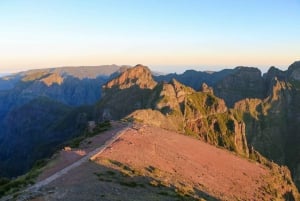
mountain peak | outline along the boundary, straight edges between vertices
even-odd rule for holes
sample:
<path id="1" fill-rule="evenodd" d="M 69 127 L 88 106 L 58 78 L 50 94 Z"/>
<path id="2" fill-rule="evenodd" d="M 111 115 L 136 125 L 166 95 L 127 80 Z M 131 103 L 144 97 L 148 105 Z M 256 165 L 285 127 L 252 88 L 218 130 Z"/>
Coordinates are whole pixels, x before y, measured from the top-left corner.
<path id="1" fill-rule="evenodd" d="M 240 73 L 250 73 L 257 74 L 261 75 L 261 72 L 258 68 L 254 67 L 243 66 L 239 66 L 235 68 L 236 71 Z"/>
<path id="2" fill-rule="evenodd" d="M 299 82 L 300 78 L 300 61 L 297 61 L 295 62 L 289 66 L 287 73 L 288 71 L 288 77 L 293 78 L 291 79 L 298 80 Z"/>
<path id="3" fill-rule="evenodd" d="M 153 79 L 152 74 L 149 68 L 140 64 L 139 64 L 134 67 L 126 70 L 124 72 L 114 79 L 110 81 L 105 85 L 102 87 L 105 89 L 115 88 L 124 89 L 129 88 L 133 86 L 137 86 L 142 89 L 153 89 L 157 84 Z"/>

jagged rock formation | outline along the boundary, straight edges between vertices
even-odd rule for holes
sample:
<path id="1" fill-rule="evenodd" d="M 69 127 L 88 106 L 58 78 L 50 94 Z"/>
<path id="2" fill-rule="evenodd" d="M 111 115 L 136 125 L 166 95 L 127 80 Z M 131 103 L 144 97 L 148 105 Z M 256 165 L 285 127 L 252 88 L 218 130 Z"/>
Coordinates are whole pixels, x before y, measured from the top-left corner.
<path id="1" fill-rule="evenodd" d="M 204 83 L 208 83 L 213 89 L 216 96 L 224 99 L 228 107 L 233 108 L 233 112 L 236 117 L 245 123 L 245 127 L 247 140 L 250 147 L 252 146 L 265 156 L 278 163 L 288 165 L 292 172 L 295 181 L 298 187 L 300 187 L 300 150 L 299 146 L 300 140 L 300 112 L 299 108 L 300 98 L 300 61 L 293 63 L 286 72 L 272 66 L 262 77 L 260 72 L 257 68 L 241 67 L 237 67 L 221 77 L 221 79 L 213 79 L 214 81 L 210 83 L 205 80 L 207 76 L 200 73 L 194 76 L 189 76 L 189 81 L 185 80 L 187 73 L 180 75 L 174 74 L 170 74 L 163 77 L 165 79 L 170 79 L 175 78 L 184 80 L 187 85 L 197 89 Z M 200 80 L 195 87 L 196 80 Z M 202 91 L 207 90 L 205 86 Z"/>
<path id="2" fill-rule="evenodd" d="M 130 68 L 122 73 L 121 75 L 105 84 L 103 87 L 105 89 L 117 88 L 118 89 L 125 89 L 129 88 L 133 86 L 137 86 L 142 89 L 153 89 L 156 85 L 157 83 L 153 80 L 151 72 L 148 68 L 140 64 L 133 67 L 135 68 Z"/>
<path id="3" fill-rule="evenodd" d="M 201 91 L 205 93 L 209 93 L 213 94 L 214 92 L 212 87 L 210 87 L 205 83 L 203 83 L 201 87 Z"/>
<path id="4" fill-rule="evenodd" d="M 225 77 L 217 83 L 214 87 L 215 94 L 219 97 L 224 99 L 226 103 L 229 107 L 233 107 L 234 103 L 240 100 L 247 98 L 264 98 L 266 89 L 264 84 L 264 80 L 261 75 L 261 71 L 257 68 L 245 67 L 236 67 L 233 73 Z"/>
<path id="5" fill-rule="evenodd" d="M 103 118 L 108 116 L 115 120 L 130 115 L 126 118 L 136 119 L 135 120 L 154 125 L 158 125 L 168 129 L 194 136 L 212 144 L 224 147 L 232 151 L 234 151 L 242 155 L 248 156 L 248 149 L 245 134 L 245 125 L 232 114 L 230 110 L 226 107 L 225 102 L 214 95 L 212 90 L 207 89 L 207 92 L 197 92 L 193 89 L 182 84 L 174 79 L 167 83 L 161 83 L 157 84 L 152 78 L 151 73 L 147 67 L 139 65 L 124 72 L 120 76 L 109 82 L 103 87 L 104 95 L 102 100 L 98 105 L 99 116 Z"/>
<path id="6" fill-rule="evenodd" d="M 97 120 L 126 118 L 142 122 L 193 136 L 214 145 L 223 147 L 244 156 L 253 156 L 253 150 L 257 150 L 263 155 L 280 164 L 287 165 L 291 169 L 294 180 L 299 188 L 300 184 L 300 150 L 299 146 L 300 140 L 300 62 L 294 62 L 286 72 L 272 67 L 262 76 L 258 68 L 238 67 L 232 70 L 225 70 L 218 72 L 205 72 L 187 71 L 181 75 L 174 74 L 152 77 L 150 70 L 146 67 L 141 65 L 131 68 L 124 67 L 120 68 L 114 66 L 112 72 L 107 68 L 102 76 L 95 76 L 96 68 L 91 73 L 81 68 L 80 73 L 76 72 L 74 67 L 69 73 L 64 69 L 49 69 L 45 71 L 35 70 L 11 76 L 0 78 L 0 123 L 0 151 L 9 142 L 8 138 L 4 141 L 3 135 L 8 127 L 3 124 L 4 120 L 9 122 L 11 131 L 17 132 L 12 128 L 17 122 L 13 121 L 13 116 L 17 116 L 19 110 L 23 111 L 24 104 L 31 104 L 41 95 L 68 105 L 75 106 L 83 104 L 91 104 L 102 97 L 95 107 L 95 114 Z M 23 132 L 21 128 L 17 126 L 20 139 L 27 138 L 29 131 Z M 41 123 L 40 133 L 42 129 L 50 130 L 48 137 L 53 134 L 50 128 Z M 31 107 L 35 110 L 41 110 L 41 107 Z M 50 109 L 55 104 L 50 101 Z M 107 82 L 101 90 L 100 85 Z M 56 120 L 61 118 L 59 114 Z M 24 112 L 19 113 L 26 116 Z"/>
<path id="7" fill-rule="evenodd" d="M 114 119 L 120 119 L 134 111 L 138 109 L 148 108 L 148 100 L 151 95 L 151 91 L 157 84 L 152 78 L 150 70 L 146 66 L 138 65 L 125 71 L 121 74 L 107 83 L 102 88 L 103 95 L 102 96 L 102 100 L 97 104 L 96 109 L 98 115 L 100 119 L 105 119 L 108 117 Z"/>
<path id="8" fill-rule="evenodd" d="M 248 98 L 262 98 L 266 97 L 266 92 L 267 88 L 265 85 L 265 79 L 261 76 L 261 72 L 259 69 L 252 67 L 245 67 L 241 66 L 234 69 L 227 69 L 217 72 L 205 72 L 189 70 L 180 75 L 174 74 L 170 74 L 166 75 L 156 76 L 155 79 L 159 81 L 169 81 L 174 78 L 184 84 L 191 87 L 196 90 L 202 90 L 202 86 L 204 83 L 213 88 L 215 95 L 225 100 L 228 107 L 233 107 L 236 102 L 243 99 Z"/>
<path id="9" fill-rule="evenodd" d="M 122 115 L 116 117 L 121 118 L 129 114 L 129 118 L 142 122 L 158 126 L 179 132 L 195 136 L 212 144 L 225 147 L 242 155 L 248 156 L 248 144 L 270 159 L 278 163 L 287 165 L 291 168 L 294 179 L 298 185 L 300 161 L 299 155 L 300 151 L 297 145 L 300 141 L 299 132 L 299 119 L 300 113 L 298 105 L 300 100 L 298 89 L 299 76 L 298 75 L 299 62 L 295 62 L 286 73 L 273 67 L 262 77 L 261 72 L 255 68 L 238 67 L 232 71 L 220 80 L 211 88 L 202 83 L 201 91 L 197 92 L 192 88 L 185 86 L 174 79 L 164 83 L 159 83 L 153 88 L 147 90 L 147 95 L 143 96 L 139 96 L 139 90 L 133 91 L 134 97 L 126 97 L 126 93 L 118 92 L 119 96 L 114 96 L 119 102 L 114 102 L 109 110 L 112 110 L 116 114 L 123 110 Z M 119 100 L 129 101 L 125 104 L 131 108 L 125 112 Z M 214 95 L 215 93 L 224 98 L 226 102 Z M 113 96 L 109 95 L 107 100 L 112 99 Z M 234 109 L 228 109 L 226 104 L 232 107 Z M 135 85 L 131 83 L 131 91 Z M 137 104 L 141 107 L 132 107 Z M 114 118 L 113 113 L 110 117 Z"/>
<path id="10" fill-rule="evenodd" d="M 248 143 L 269 159 L 273 160 L 280 164 L 288 165 L 292 172 L 294 180 L 299 188 L 300 184 L 300 173 L 299 168 L 300 160 L 299 156 L 300 152 L 299 148 L 300 138 L 299 133 L 300 129 L 299 125 L 300 121 L 299 115 L 300 117 L 299 105 L 300 101 L 299 96 L 299 79 L 298 74 L 300 70 L 299 62 L 296 62 L 291 65 L 287 71 L 281 71 L 273 67 L 264 75 L 265 84 L 267 91 L 267 96 L 262 99 L 245 99 L 235 103 L 234 109 L 246 123 L 246 133 Z"/>
<path id="11" fill-rule="evenodd" d="M 184 74 L 179 74 L 173 73 L 165 75 L 154 76 L 154 79 L 158 82 L 163 82 L 161 81 L 169 82 L 173 79 L 177 80 L 185 85 L 189 86 L 198 91 L 200 86 L 204 83 L 208 84 L 209 86 L 213 86 L 219 81 L 223 79 L 234 72 L 234 70 L 230 69 L 225 69 L 218 72 L 207 71 L 201 72 L 202 71 L 188 70 L 183 73 Z"/>

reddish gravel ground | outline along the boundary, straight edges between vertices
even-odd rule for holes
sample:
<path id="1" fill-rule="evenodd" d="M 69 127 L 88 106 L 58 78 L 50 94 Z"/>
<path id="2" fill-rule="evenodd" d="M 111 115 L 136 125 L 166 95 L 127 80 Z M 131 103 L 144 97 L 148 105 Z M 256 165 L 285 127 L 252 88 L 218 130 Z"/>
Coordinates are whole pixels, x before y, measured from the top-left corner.
<path id="1" fill-rule="evenodd" d="M 76 149 L 68 150 L 69 151 L 62 150 L 57 154 L 53 156 L 53 160 L 48 164 L 43 172 L 39 176 L 37 180 L 38 181 L 40 181 L 46 178 L 68 166 L 77 161 L 87 154 L 89 152 L 104 144 L 107 140 L 111 139 L 115 134 L 126 127 L 126 125 L 118 122 L 111 122 L 112 124 L 112 129 L 109 130 L 104 132 L 99 135 L 87 139 L 81 143 L 80 148 Z"/>
<path id="2" fill-rule="evenodd" d="M 241 158 L 226 150 L 220 149 L 189 137 L 161 129 L 147 126 L 143 126 L 137 129 L 131 129 L 124 134 L 120 139 L 113 143 L 111 147 L 105 150 L 100 157 L 121 162 L 137 169 L 144 169 L 147 167 L 152 166 L 169 173 L 172 181 L 183 181 L 187 183 L 192 183 L 193 186 L 221 200 L 262 200 L 265 196 L 260 187 L 266 185 L 264 178 L 269 172 L 265 167 L 257 163 L 251 162 L 247 159 Z"/>
<path id="3" fill-rule="evenodd" d="M 106 139 L 110 139 L 119 130 L 123 131 L 121 136 L 101 153 L 94 155 L 94 161 L 86 161 L 42 188 L 28 200 L 41 201 L 61 201 L 68 200 L 73 201 L 92 200 L 115 201 L 137 201 L 141 200 L 152 201 L 197 200 L 226 200 L 230 201 L 239 200 L 273 200 L 274 196 L 270 190 L 272 174 L 271 170 L 260 164 L 238 156 L 231 152 L 210 145 L 193 138 L 155 127 L 140 125 L 134 125 L 126 130 L 123 124 L 113 129 L 94 138 L 88 139 L 91 143 L 83 144 L 81 152 L 73 153 L 77 151 L 62 152 L 54 162 L 46 169 L 41 178 L 59 170 L 81 157 L 79 155 L 100 146 L 105 143 Z"/>

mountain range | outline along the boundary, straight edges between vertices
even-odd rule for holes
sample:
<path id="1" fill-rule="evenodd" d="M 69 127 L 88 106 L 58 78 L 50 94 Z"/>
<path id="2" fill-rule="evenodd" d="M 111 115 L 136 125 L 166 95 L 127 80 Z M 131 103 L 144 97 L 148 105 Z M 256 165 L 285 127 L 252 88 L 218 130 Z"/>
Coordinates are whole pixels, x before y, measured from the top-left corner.
<path id="1" fill-rule="evenodd" d="M 285 72 L 272 66 L 264 75 L 257 67 L 238 67 L 217 72 L 203 72 L 191 70 L 186 71 L 182 74 L 154 75 L 148 67 L 139 64 L 134 67 L 112 65 L 108 66 L 60 68 L 27 71 L 0 78 L 0 176 L 7 177 L 15 177 L 28 171 L 37 160 L 50 156 L 74 137 L 81 135 L 86 130 L 88 121 L 123 120 L 145 124 L 165 129 L 190 136 L 215 146 L 224 148 L 242 157 L 257 161 L 265 165 L 272 161 L 280 165 L 286 165 L 291 172 L 294 183 L 300 188 L 300 100 L 300 61 L 292 63 Z"/>

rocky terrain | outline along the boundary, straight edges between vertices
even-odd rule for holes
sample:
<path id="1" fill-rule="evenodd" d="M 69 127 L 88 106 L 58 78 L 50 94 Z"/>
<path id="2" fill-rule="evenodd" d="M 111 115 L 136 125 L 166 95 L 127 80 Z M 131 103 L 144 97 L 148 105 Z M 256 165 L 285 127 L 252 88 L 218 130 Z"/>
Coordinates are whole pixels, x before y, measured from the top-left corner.
<path id="1" fill-rule="evenodd" d="M 85 132 L 89 121 L 101 122 L 107 120 L 122 120 L 165 129 L 171 132 L 179 133 L 220 148 L 226 149 L 240 157 L 254 161 L 272 170 L 274 175 L 287 175 L 276 179 L 269 177 L 270 181 L 283 182 L 282 177 L 290 178 L 288 168 L 280 167 L 271 161 L 287 166 L 291 170 L 293 181 L 290 179 L 282 188 L 287 193 L 286 187 L 294 182 L 299 188 L 300 182 L 300 162 L 299 111 L 300 62 L 295 62 L 285 72 L 272 67 L 263 75 L 257 68 L 249 67 L 237 67 L 232 70 L 225 70 L 218 72 L 207 72 L 187 71 L 181 75 L 175 74 L 153 76 L 149 68 L 140 64 L 133 67 L 103 68 L 103 76 L 96 76 L 88 71 L 72 69 L 69 74 L 63 69 L 49 69 L 45 71 L 35 71 L 1 78 L 6 89 L 0 91 L 0 146 L 4 151 L 0 151 L 1 167 L 6 173 L 1 176 L 19 175 L 29 169 L 37 159 L 49 156 L 60 146 L 69 140 Z M 69 77 L 78 80 L 78 85 L 72 82 L 72 93 L 67 93 L 65 86 Z M 100 77 L 104 83 L 101 88 L 97 80 L 97 98 L 89 94 L 96 90 L 96 85 L 91 84 Z M 206 191 L 214 199 L 229 200 L 221 194 Z M 23 166 L 18 166 L 19 158 L 24 159 Z M 283 194 L 276 190 L 277 195 L 283 199 Z M 288 192 L 286 199 L 293 200 Z M 78 106 L 90 103 L 90 106 Z M 259 201 L 258 196 L 252 198 Z M 23 154 L 20 150 L 27 150 Z M 20 167 L 16 169 L 6 167 Z"/>
<path id="2" fill-rule="evenodd" d="M 224 149 L 220 149 L 195 139 L 156 127 L 136 124 L 128 129 L 123 131 L 122 135 L 102 152 L 92 157 L 90 161 L 86 161 L 62 175 L 52 182 L 34 191 L 30 190 L 16 196 L 15 198 L 39 201 L 48 200 L 109 200 L 182 200 L 296 200 L 300 198 L 295 186 L 291 181 L 291 177 L 287 169 L 270 162 L 267 166 L 240 157 Z M 77 152 L 77 158 L 80 158 L 79 152 L 73 151 L 62 151 L 45 169 L 39 181 L 43 182 L 43 177 L 55 168 L 59 170 L 60 166 L 66 163 L 60 158 L 76 161 L 73 155 Z M 109 131 L 89 139 L 92 145 L 82 143 L 80 151 L 85 154 L 90 146 L 102 144 L 104 138 L 115 131 Z"/>
<path id="3" fill-rule="evenodd" d="M 248 147 L 253 147 L 266 157 L 277 162 L 277 163 L 286 165 L 291 169 L 293 177 L 298 187 L 300 186 L 300 170 L 299 166 L 300 162 L 299 156 L 300 152 L 299 145 L 299 136 L 300 130 L 299 125 L 299 105 L 300 101 L 299 96 L 299 83 L 300 62 L 295 62 L 285 71 L 280 70 L 275 67 L 271 67 L 266 74 L 262 74 L 257 68 L 243 67 L 238 67 L 232 70 L 227 74 L 218 80 L 213 79 L 209 86 L 213 88 L 214 94 L 218 97 L 222 98 L 235 116 L 238 119 L 244 124 Z M 194 72 L 194 76 L 190 76 L 185 83 L 189 86 L 197 89 L 193 83 L 197 80 L 197 76 Z M 178 75 L 171 74 L 164 77 L 182 79 L 187 75 Z"/>
<path id="4" fill-rule="evenodd" d="M 174 79 L 167 83 L 157 83 L 153 80 L 150 70 L 146 67 L 139 65 L 130 70 L 104 85 L 103 90 L 104 95 L 98 106 L 100 112 L 99 117 L 102 113 L 102 118 L 119 119 L 125 117 L 136 121 L 158 126 L 193 136 L 214 145 L 225 147 L 242 155 L 248 156 L 248 149 L 245 134 L 245 126 L 241 119 L 236 118 L 232 112 L 227 108 L 223 100 L 215 96 L 212 89 L 211 90 L 204 84 L 202 88 L 203 91 L 197 91 L 180 83 Z M 140 73 L 146 74 L 140 77 Z M 114 87 L 116 82 L 118 87 Z"/>
<path id="5" fill-rule="evenodd" d="M 299 78 L 297 74 L 300 70 L 300 63 L 297 62 L 290 66 L 288 70 L 283 72 L 272 67 L 264 77 L 264 78 L 268 87 L 268 92 L 266 97 L 262 99 L 248 99 L 240 101 L 235 104 L 235 108 L 240 111 L 247 126 L 246 132 L 247 134 L 248 142 L 264 155 L 280 164 L 288 165 L 292 172 L 296 183 L 299 187 L 299 157 L 299 127 L 299 84 L 298 86 Z"/>

